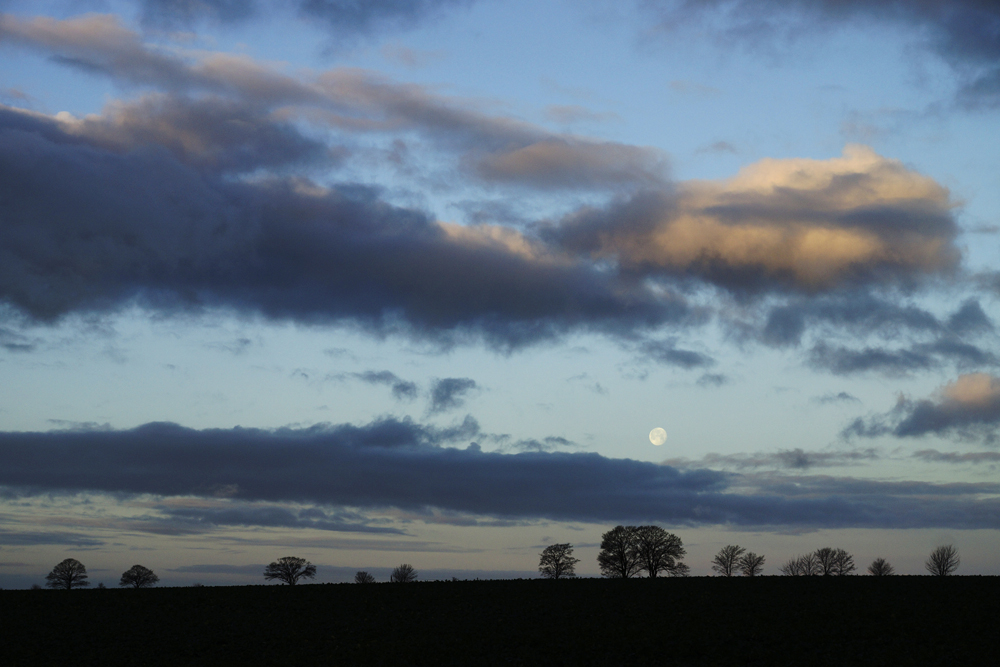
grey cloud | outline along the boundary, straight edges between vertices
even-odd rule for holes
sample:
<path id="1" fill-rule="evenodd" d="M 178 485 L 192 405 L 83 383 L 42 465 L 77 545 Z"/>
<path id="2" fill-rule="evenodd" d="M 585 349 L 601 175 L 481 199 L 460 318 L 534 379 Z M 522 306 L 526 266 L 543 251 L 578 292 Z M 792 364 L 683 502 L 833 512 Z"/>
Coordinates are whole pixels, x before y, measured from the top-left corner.
<path id="1" fill-rule="evenodd" d="M 683 468 L 706 467 L 739 470 L 762 468 L 787 469 L 803 470 L 816 467 L 837 467 L 877 460 L 882 457 L 873 449 L 838 451 L 805 451 L 799 448 L 788 450 L 779 450 L 772 452 L 743 453 L 722 455 L 718 454 L 709 454 L 697 460 L 673 459 L 663 462 Z"/>
<path id="2" fill-rule="evenodd" d="M 143 149 L 167 149 L 181 162 L 224 172 L 246 172 L 262 168 L 277 168 L 292 165 L 303 167 L 322 164 L 326 168 L 335 167 L 346 155 L 346 150 L 326 147 L 322 142 L 306 137 L 289 122 L 275 119 L 266 109 L 220 97 L 191 98 L 163 95 L 148 95 L 136 101 L 110 105 L 102 116 L 91 116 L 65 125 L 68 131 L 86 138 L 96 145 L 119 151 Z"/>
<path id="3" fill-rule="evenodd" d="M 356 516 L 343 516 L 317 508 L 293 509 L 277 506 L 243 506 L 229 507 L 185 507 L 165 508 L 160 511 L 169 519 L 177 520 L 182 524 L 193 524 L 197 526 L 256 526 L 267 527 L 300 528 L 339 532 L 390 534 L 404 535 L 405 531 L 394 528 L 370 525 Z"/>
<path id="4" fill-rule="evenodd" d="M 954 313 L 948 318 L 947 327 L 958 334 L 994 331 L 992 320 L 985 314 L 977 299 L 969 299 Z"/>
<path id="5" fill-rule="evenodd" d="M 971 344 L 948 338 L 944 338 L 928 343 L 916 343 L 907 348 L 868 347 L 855 349 L 819 342 L 808 353 L 809 364 L 815 368 L 827 370 L 839 375 L 848 375 L 867 372 L 876 372 L 894 376 L 906 375 L 913 372 L 937 368 L 949 363 L 961 370 L 997 366 L 1000 362 L 994 354 Z"/>
<path id="6" fill-rule="evenodd" d="M 697 380 L 696 385 L 703 387 L 720 387 L 726 384 L 730 381 L 729 377 L 724 374 L 710 373 L 705 373 Z"/>
<path id="7" fill-rule="evenodd" d="M 149 24 L 173 26 L 180 25 L 189 25 L 199 20 L 207 19 L 215 21 L 228 22 L 240 21 L 248 18 L 254 14 L 264 0 L 140 0 L 143 21 Z"/>
<path id="8" fill-rule="evenodd" d="M 302 14 L 322 21 L 338 32 L 359 33 L 368 33 L 378 29 L 393 28 L 407 28 L 453 7 L 471 4 L 472 0 L 366 0 L 362 2 L 355 0 L 299 0 L 300 10 Z"/>
<path id="9" fill-rule="evenodd" d="M 387 385 L 391 387 L 393 395 L 396 399 L 412 399 L 417 396 L 418 390 L 416 383 L 403 380 L 390 371 L 366 371 L 361 373 L 350 373 L 351 376 L 369 384 L 383 385 Z"/>
<path id="10" fill-rule="evenodd" d="M 841 391 L 835 394 L 830 393 L 814 398 L 814 401 L 822 405 L 834 403 L 842 403 L 846 402 L 857 403 L 861 403 L 860 399 L 846 392 Z"/>
<path id="11" fill-rule="evenodd" d="M 1000 528 L 999 502 L 979 496 L 1000 491 L 998 484 L 937 485 L 920 482 L 883 483 L 845 478 L 784 478 L 750 477 L 702 469 L 687 470 L 625 459 L 610 459 L 593 453 L 537 452 L 506 454 L 440 447 L 448 441 L 443 431 L 404 420 L 382 420 L 366 426 L 326 426 L 303 429 L 214 429 L 197 431 L 169 424 L 149 424 L 132 430 L 107 433 L 0 433 L 0 483 L 20 493 L 74 493 L 90 491 L 167 496 L 211 495 L 211 489 L 231 485 L 234 501 L 310 503 L 328 507 L 390 508 L 419 513 L 430 509 L 507 520 L 539 519 L 599 522 L 646 520 L 688 525 L 723 524 L 750 526 Z"/>
<path id="12" fill-rule="evenodd" d="M 81 533 L 63 532 L 21 531 L 11 531 L 0 528 L 0 543 L 9 546 L 63 545 L 82 548 L 103 546 L 106 542 Z"/>
<path id="13" fill-rule="evenodd" d="M 469 378 L 445 378 L 434 381 L 431 388 L 431 401 L 428 411 L 432 414 L 443 412 L 461 407 L 464 403 L 464 397 L 473 390 L 478 389 L 475 381 Z"/>
<path id="14" fill-rule="evenodd" d="M 217 100 L 190 102 L 183 108 L 131 108 L 128 115 L 91 122 L 91 131 L 101 133 L 108 142 L 131 134 L 131 140 L 164 140 L 168 148 L 189 156 L 191 147 L 182 145 L 183 127 L 198 129 L 205 141 L 197 158 L 244 164 L 247 154 L 281 164 L 302 156 L 320 160 L 321 146 L 268 115 L 267 110 L 298 114 L 315 124 L 352 133 L 397 133 L 417 130 L 438 149 L 460 153 L 460 162 L 487 181 L 543 188 L 639 188 L 663 181 L 666 159 L 662 152 L 650 148 L 585 140 L 569 135 L 559 135 L 517 119 L 483 114 L 473 102 L 439 96 L 421 86 L 396 83 L 370 72 L 348 67 L 325 71 L 306 81 L 245 57 L 226 54 L 177 55 L 147 47 L 137 35 L 109 16 L 90 16 L 58 22 L 1 15 L 0 39 L 39 50 L 62 63 L 127 84 L 158 87 L 175 95 L 208 94 L 238 100 L 239 104 Z M 146 117 L 155 112 L 177 126 L 159 128 Z M 343 151 L 331 151 L 328 160 L 340 157 Z M 227 122 L 243 118 L 242 126 Z"/>
<path id="15" fill-rule="evenodd" d="M 721 25 L 728 41 L 781 44 L 807 33 L 811 27 L 821 29 L 861 22 L 879 21 L 913 28 L 918 40 L 925 42 L 956 69 L 962 82 L 957 101 L 968 106 L 997 106 L 1000 102 L 1000 8 L 993 0 L 954 0 L 947 2 L 900 2 L 892 0 L 682 0 L 644 0 L 642 4 L 662 16 L 665 26 L 676 27 L 685 21 L 705 19 L 704 23 L 715 29 Z"/>
<path id="16" fill-rule="evenodd" d="M 892 435 L 898 437 L 919 437 L 928 435 L 953 436 L 963 439 L 980 440 L 991 443 L 997 441 L 997 430 L 1000 425 L 1000 378 L 984 373 L 974 373 L 959 376 L 956 380 L 942 387 L 930 398 L 915 400 L 901 396 L 893 409 L 886 413 L 864 419 L 859 417 L 841 432 L 844 437 L 876 437 L 884 435 Z"/>
<path id="17" fill-rule="evenodd" d="M 676 340 L 648 340 L 639 345 L 639 350 L 642 355 L 659 363 L 689 369 L 708 367 L 715 364 L 715 360 L 704 354 L 690 350 L 680 349 L 675 346 Z"/>
<path id="18" fill-rule="evenodd" d="M 236 182 L 181 164 L 166 152 L 109 152 L 62 131 L 54 122 L 0 108 L 0 185 L 6 205 L 5 224 L 0 230 L 0 299 L 38 320 L 51 321 L 71 312 L 114 310 L 134 300 L 161 311 L 225 307 L 274 319 L 316 323 L 349 320 L 378 331 L 405 331 L 443 341 L 479 337 L 509 349 L 576 328 L 608 331 L 634 331 L 688 317 L 688 307 L 677 298 L 663 300 L 644 285 L 627 282 L 587 264 L 523 251 L 526 240 L 510 231 L 511 240 L 476 228 L 443 227 L 422 213 L 387 205 L 371 189 L 345 186 L 324 190 L 294 179 Z"/>
<path id="19" fill-rule="evenodd" d="M 916 451 L 912 456 L 928 462 L 936 463 L 973 464 L 1000 464 L 1000 452 L 967 452 L 963 453 L 953 452 L 941 452 L 933 449 Z"/>

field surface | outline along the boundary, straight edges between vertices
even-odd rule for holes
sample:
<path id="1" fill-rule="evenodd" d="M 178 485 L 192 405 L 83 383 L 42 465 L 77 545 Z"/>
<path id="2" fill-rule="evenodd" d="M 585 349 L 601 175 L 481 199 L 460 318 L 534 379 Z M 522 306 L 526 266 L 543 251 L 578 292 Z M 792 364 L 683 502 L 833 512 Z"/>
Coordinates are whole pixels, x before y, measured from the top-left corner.
<path id="1" fill-rule="evenodd" d="M 643 665 L 1000 665 L 996 638 L 1000 620 L 1000 577 L 860 577 L 838 578 L 702 578 L 645 580 L 475 581 L 402 584 L 217 587 L 134 590 L 0 591 L 0 663 L 3 667 L 51 665 Z"/>

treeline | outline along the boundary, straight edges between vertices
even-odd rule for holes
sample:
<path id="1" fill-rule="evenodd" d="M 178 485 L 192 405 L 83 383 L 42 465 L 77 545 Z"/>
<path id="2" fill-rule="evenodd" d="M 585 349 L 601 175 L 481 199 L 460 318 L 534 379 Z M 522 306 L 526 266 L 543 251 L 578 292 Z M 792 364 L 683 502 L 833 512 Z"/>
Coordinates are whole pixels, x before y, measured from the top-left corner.
<path id="1" fill-rule="evenodd" d="M 686 553 L 680 537 L 655 525 L 635 526 L 619 525 L 602 535 L 601 548 L 597 560 L 603 577 L 627 579 L 643 575 L 652 578 L 660 576 L 688 577 L 691 569 L 682 560 Z M 781 574 L 788 576 L 849 576 L 857 570 L 853 555 L 841 548 L 823 547 L 813 552 L 790 559 L 780 567 Z M 712 559 L 710 568 L 720 576 L 756 576 L 762 574 L 765 558 L 738 545 L 725 545 Z M 575 568 L 580 559 L 573 557 L 574 546 L 568 542 L 548 545 L 541 553 L 538 570 L 542 578 L 553 579 L 576 577 Z M 286 556 L 266 566 L 263 575 L 266 580 L 277 580 L 290 585 L 316 577 L 317 567 L 301 557 Z M 56 589 L 70 589 L 90 586 L 84 564 L 72 558 L 67 558 L 55 566 L 46 577 L 46 586 Z M 925 568 L 934 576 L 948 576 L 956 571 L 960 563 L 958 551 L 952 544 L 933 550 L 925 563 Z M 139 589 L 155 585 L 160 580 L 153 571 L 141 565 L 135 565 L 121 575 L 119 586 Z M 395 583 L 409 583 L 417 580 L 417 573 L 411 564 L 402 564 L 392 571 L 388 581 Z M 868 566 L 867 573 L 873 576 L 889 576 L 895 574 L 893 566 L 880 556 Z M 375 577 L 366 571 L 358 571 L 353 583 L 376 583 Z"/>

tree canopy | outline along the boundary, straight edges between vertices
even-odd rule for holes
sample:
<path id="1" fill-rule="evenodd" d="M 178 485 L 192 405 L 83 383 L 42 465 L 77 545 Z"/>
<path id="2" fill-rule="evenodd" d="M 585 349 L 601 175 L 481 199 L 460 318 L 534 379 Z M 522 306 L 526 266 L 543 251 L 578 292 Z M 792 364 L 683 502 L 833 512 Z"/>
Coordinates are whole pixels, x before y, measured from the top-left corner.
<path id="1" fill-rule="evenodd" d="M 727 545 L 721 549 L 714 557 L 712 561 L 712 569 L 723 576 L 732 576 L 736 573 L 739 559 L 745 552 L 745 548 L 735 545 Z"/>
<path id="2" fill-rule="evenodd" d="M 143 588 L 152 586 L 159 582 L 159 578 L 152 570 L 137 564 L 122 574 L 119 584 L 122 587 Z"/>
<path id="3" fill-rule="evenodd" d="M 553 579 L 575 576 L 575 566 L 580 560 L 572 556 L 573 546 L 568 543 L 548 545 L 540 554 L 539 571 L 542 577 Z"/>
<path id="4" fill-rule="evenodd" d="M 417 580 L 417 574 L 412 565 L 406 564 L 401 564 L 393 570 L 390 576 L 390 582 L 399 583 L 409 583 Z"/>
<path id="5" fill-rule="evenodd" d="M 307 578 L 314 578 L 316 573 L 316 566 L 301 558 L 288 556 L 271 563 L 265 568 L 264 575 L 265 579 L 271 580 L 277 579 L 289 585 L 295 585 L 300 579 Z"/>
<path id="6" fill-rule="evenodd" d="M 956 571 L 960 563 L 958 551 L 953 545 L 947 545 L 936 548 L 930 555 L 925 564 L 926 569 L 933 575 L 938 576 L 947 576 Z"/>
<path id="7" fill-rule="evenodd" d="M 46 577 L 47 582 L 46 586 L 55 589 L 68 589 L 89 586 L 88 576 L 84 565 L 78 561 L 72 558 L 67 558 L 56 565 L 53 569 Z"/>

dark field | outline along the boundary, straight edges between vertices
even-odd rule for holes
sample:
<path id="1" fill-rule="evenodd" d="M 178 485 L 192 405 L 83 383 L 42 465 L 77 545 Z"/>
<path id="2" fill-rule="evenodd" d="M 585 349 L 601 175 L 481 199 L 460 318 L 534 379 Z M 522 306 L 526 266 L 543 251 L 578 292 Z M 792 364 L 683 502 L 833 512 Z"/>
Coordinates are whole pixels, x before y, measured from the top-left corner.
<path id="1" fill-rule="evenodd" d="M 0 591 L 0 665 L 308 665 L 312 664 L 373 665 L 499 665 L 522 664 L 571 665 L 1000 665 L 1000 577 L 865 577 L 840 578 L 792 577 L 659 579 L 655 580 L 475 581 L 402 584 L 220 587 L 131 590 Z"/>

